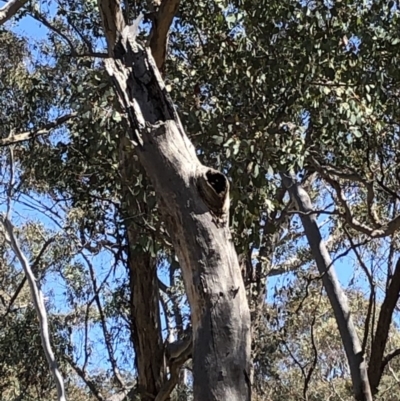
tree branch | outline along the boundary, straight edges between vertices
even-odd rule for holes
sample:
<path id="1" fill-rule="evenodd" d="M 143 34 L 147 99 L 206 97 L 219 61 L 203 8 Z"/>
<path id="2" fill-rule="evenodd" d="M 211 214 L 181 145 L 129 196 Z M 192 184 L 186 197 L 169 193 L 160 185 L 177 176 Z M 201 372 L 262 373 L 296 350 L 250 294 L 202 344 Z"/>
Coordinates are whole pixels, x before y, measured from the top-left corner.
<path id="1" fill-rule="evenodd" d="M 84 382 L 88 387 L 98 401 L 106 401 L 105 397 L 101 394 L 97 387 L 97 385 L 94 381 L 87 377 L 87 376 L 84 370 L 79 367 L 73 360 L 70 356 L 66 355 L 65 356 L 65 357 L 67 361 L 77 374 Z"/>
<path id="2" fill-rule="evenodd" d="M 92 283 L 94 295 L 94 299 L 100 316 L 100 321 L 107 350 L 109 359 L 110 361 L 115 378 L 119 385 L 121 389 L 126 389 L 124 381 L 119 372 L 116 361 L 114 355 L 114 351 L 111 342 L 111 336 L 107 328 L 106 320 L 100 298 L 99 294 L 100 288 L 98 288 L 96 279 L 94 269 L 92 264 L 84 253 L 85 252 L 81 252 L 81 254 L 86 263 L 88 267 Z"/>
<path id="3" fill-rule="evenodd" d="M 104 59 L 109 57 L 110 56 L 106 53 L 94 52 L 87 52 L 83 53 L 72 53 L 64 55 L 64 56 L 69 57 L 81 58 L 86 57 L 96 58 L 100 58 Z"/>
<path id="4" fill-rule="evenodd" d="M 0 25 L 2 25 L 14 16 L 29 0 L 10 0 L 0 10 Z"/>
<path id="5" fill-rule="evenodd" d="M 306 236 L 319 271 L 322 276 L 322 280 L 334 313 L 349 364 L 355 398 L 371 401 L 372 396 L 368 380 L 366 365 L 362 354 L 362 350 L 345 294 L 341 287 L 335 271 L 331 257 L 322 238 L 317 222 L 315 214 L 304 215 L 300 214 L 300 218 L 302 222 Z M 298 209 L 303 212 L 311 212 L 313 208 L 309 194 L 299 185 L 291 174 L 285 173 L 281 173 L 282 182 L 288 190 L 291 197 L 296 203 Z"/>
<path id="6" fill-rule="evenodd" d="M 192 338 L 192 334 L 185 339 L 168 344 L 166 349 L 170 371 L 170 375 L 169 379 L 165 381 L 162 387 L 156 397 L 154 401 L 163 401 L 167 400 L 170 394 L 176 385 L 179 379 L 179 372 L 184 363 L 191 357 L 193 345 Z"/>
<path id="7" fill-rule="evenodd" d="M 2 317 L 4 319 L 11 311 L 13 304 L 17 298 L 23 287 L 26 281 L 26 277 L 25 275 L 21 281 L 21 282 L 16 290 L 12 296 L 9 302 L 7 309 L 5 313 Z"/>
<path id="8" fill-rule="evenodd" d="M 400 356 L 400 349 L 396 349 L 396 350 L 390 353 L 383 359 L 381 367 L 382 371 L 383 371 L 386 366 L 391 360 L 397 356 Z"/>
<path id="9" fill-rule="evenodd" d="M 352 228 L 357 231 L 367 235 L 373 238 L 380 238 L 388 236 L 392 234 L 400 228 L 400 214 L 388 222 L 380 225 L 378 228 L 374 228 L 370 227 L 354 218 L 353 214 L 345 196 L 339 183 L 339 182 L 333 179 L 327 174 L 320 169 L 319 171 L 324 179 L 330 184 L 335 191 L 337 197 L 340 204 L 344 210 L 344 214 L 342 214 L 347 224 Z"/>
<path id="10" fill-rule="evenodd" d="M 149 42 L 153 57 L 159 70 L 163 72 L 166 57 L 168 42 L 168 34 L 171 24 L 179 6 L 180 0 L 163 0 L 157 13 L 154 15 L 153 26 L 150 36 Z"/>
<path id="11" fill-rule="evenodd" d="M 17 289 L 11 298 L 5 314 L 3 318 L 8 315 L 9 312 L 10 314 L 11 308 L 12 306 L 18 296 L 24 285 L 26 281 L 27 276 L 24 276 L 24 277 L 19 285 Z M 36 270 L 36 268 L 40 260 L 47 248 L 55 239 L 55 237 L 51 237 L 50 239 L 46 241 L 35 260 L 32 265 L 32 271 Z"/>
<path id="12" fill-rule="evenodd" d="M 43 128 L 35 130 L 25 132 L 18 134 L 12 134 L 6 138 L 0 139 L 0 147 L 7 146 L 21 142 L 35 138 L 39 136 L 45 135 L 49 134 L 52 129 L 56 128 L 60 125 L 76 117 L 77 117 L 77 113 L 71 113 L 58 118 L 54 121 L 45 125 Z"/>

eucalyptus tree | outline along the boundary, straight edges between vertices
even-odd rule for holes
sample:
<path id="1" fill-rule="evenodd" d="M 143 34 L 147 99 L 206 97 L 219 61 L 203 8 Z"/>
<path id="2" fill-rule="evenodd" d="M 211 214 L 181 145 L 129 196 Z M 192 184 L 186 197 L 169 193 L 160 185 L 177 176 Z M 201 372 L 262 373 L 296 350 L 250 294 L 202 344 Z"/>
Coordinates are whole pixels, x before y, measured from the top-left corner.
<path id="1" fill-rule="evenodd" d="M 2 10 L 0 22 L 8 20 L 21 7 L 18 16 L 29 15 L 49 30 L 48 39 L 38 44 L 39 52 L 29 69 L 21 59 L 16 70 L 2 70 L 11 89 L 1 99 L 7 112 L 2 127 L 2 145 L 16 143 L 15 155 L 20 173 L 19 182 L 8 194 L 46 194 L 50 202 L 63 205 L 63 226 L 76 247 L 75 251 L 93 255 L 103 248 L 128 267 L 127 279 L 112 296 L 95 297 L 99 316 L 95 317 L 103 328 L 112 374 L 121 396 L 138 392 L 143 399 L 166 399 L 179 379 L 179 371 L 190 355 L 190 345 L 177 361 L 168 357 L 179 342 L 164 344 L 159 303 L 172 318 L 178 336 L 186 335 L 185 319 L 170 288 L 161 283 L 156 271 L 165 261 L 171 268 L 170 285 L 175 282 L 177 260 L 181 267 L 192 314 L 195 398 L 228 397 L 249 398 L 250 361 L 249 350 L 249 319 L 236 255 L 229 240 L 232 235 L 247 291 L 254 332 L 261 321 L 266 276 L 308 263 L 315 255 L 298 246 L 304 233 L 292 216 L 296 213 L 279 176 L 281 172 L 302 173 L 301 183 L 318 204 L 322 203 L 320 187 L 330 188 L 335 204 L 330 227 L 341 246 L 358 240 L 373 246 L 380 237 L 396 235 L 398 221 L 396 157 L 397 86 L 397 10 L 385 2 L 363 3 L 359 1 L 328 3 L 221 1 L 184 2 L 165 1 L 161 3 L 60 1 L 39 7 L 24 6 L 25 2 L 10 1 Z M 138 379 L 133 392 L 119 372 L 105 312 L 124 321 L 134 347 Z M 99 400 L 106 393 L 73 358 L 66 358 Z M 136 43 L 124 27 L 144 11 L 143 31 Z M 95 295 L 105 288 L 96 286 L 90 260 L 85 262 Z M 363 382 L 353 382 L 356 397 L 364 398 L 365 368 Z M 379 341 L 376 366 L 381 370 L 385 341 Z M 104 59 L 117 87 L 116 97 L 103 64 Z M 378 384 L 370 367 L 371 390 L 376 393 Z M 132 70 L 128 57 L 133 56 L 142 71 Z M 155 62 L 140 46 L 147 40 Z M 210 334 L 221 345 L 211 350 Z M 228 191 L 230 202 L 229 233 L 227 207 Z M 80 288 L 69 281 L 77 297 Z M 391 285 L 392 259 L 387 287 Z M 228 340 L 218 331 L 221 324 Z M 243 352 L 235 355 L 236 343 Z M 389 312 L 384 327 L 392 319 Z M 162 72 L 165 86 L 156 69 Z M 189 143 L 185 131 L 197 150 Z"/>

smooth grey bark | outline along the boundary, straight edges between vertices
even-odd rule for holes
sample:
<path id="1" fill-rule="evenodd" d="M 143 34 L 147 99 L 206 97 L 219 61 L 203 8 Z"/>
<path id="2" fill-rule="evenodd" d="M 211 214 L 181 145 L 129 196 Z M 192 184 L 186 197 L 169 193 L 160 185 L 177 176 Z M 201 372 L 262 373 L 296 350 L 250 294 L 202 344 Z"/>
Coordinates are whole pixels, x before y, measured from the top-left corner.
<path id="1" fill-rule="evenodd" d="M 117 43 L 119 59 L 110 58 L 106 62 L 107 70 L 115 87 L 122 109 L 128 115 L 130 143 L 134 143 L 136 153 L 155 189 L 159 202 L 159 207 L 181 265 L 185 285 L 191 309 L 193 334 L 194 401 L 247 401 L 251 399 L 250 379 L 250 314 L 237 256 L 231 238 L 227 215 L 229 208 L 229 182 L 222 173 L 204 166 L 199 161 L 194 148 L 184 131 L 155 64 L 149 49 L 143 49 L 137 42 L 123 38 Z"/>
<path id="2" fill-rule="evenodd" d="M 57 401 L 66 401 L 66 397 L 63 377 L 60 371 L 52 349 L 48 324 L 47 313 L 44 302 L 43 294 L 38 284 L 29 262 L 21 248 L 18 240 L 14 232 L 14 227 L 9 219 L 8 215 L 0 215 L 0 221 L 4 226 L 6 237 L 10 244 L 12 249 L 21 265 L 27 278 L 34 306 L 39 322 L 41 342 L 46 359 L 48 363 L 50 372 L 54 379 L 57 391 Z"/>
<path id="3" fill-rule="evenodd" d="M 353 387 L 354 397 L 359 401 L 372 401 L 372 396 L 368 378 L 367 368 L 362 351 L 362 349 L 353 321 L 348 305 L 347 298 L 342 289 L 339 282 L 329 253 L 323 240 L 318 226 L 309 195 L 295 180 L 291 175 L 281 173 L 283 182 L 291 197 L 295 201 L 305 232 L 306 236 L 318 269 L 322 277 L 323 284 L 330 302 L 333 309 L 336 320 L 349 364 Z"/>

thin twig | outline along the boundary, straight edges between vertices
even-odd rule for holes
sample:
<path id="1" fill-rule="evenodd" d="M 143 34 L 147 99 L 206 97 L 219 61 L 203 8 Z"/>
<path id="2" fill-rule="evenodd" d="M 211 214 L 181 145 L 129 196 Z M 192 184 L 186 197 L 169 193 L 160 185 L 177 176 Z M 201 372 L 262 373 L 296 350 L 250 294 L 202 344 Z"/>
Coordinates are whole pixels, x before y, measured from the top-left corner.
<path id="1" fill-rule="evenodd" d="M 111 337 L 109 333 L 107 328 L 106 321 L 103 309 L 100 299 L 99 294 L 99 289 L 97 286 L 97 282 L 93 266 L 86 255 L 82 251 L 81 254 L 87 264 L 92 282 L 94 295 L 94 299 L 96 303 L 99 312 L 102 329 L 107 350 L 110 362 L 116 379 L 121 388 L 125 389 L 126 386 L 119 372 L 116 361 L 114 357 L 114 353 L 113 348 L 111 342 Z"/>

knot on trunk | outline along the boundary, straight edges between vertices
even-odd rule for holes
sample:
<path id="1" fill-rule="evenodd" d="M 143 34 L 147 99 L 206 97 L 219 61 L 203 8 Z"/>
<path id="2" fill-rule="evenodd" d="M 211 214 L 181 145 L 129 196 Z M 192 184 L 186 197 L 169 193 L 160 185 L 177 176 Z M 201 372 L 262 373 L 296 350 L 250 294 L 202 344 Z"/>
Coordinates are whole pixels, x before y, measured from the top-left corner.
<path id="1" fill-rule="evenodd" d="M 197 177 L 197 187 L 200 195 L 212 214 L 219 218 L 227 217 L 229 210 L 229 182 L 225 175 L 214 169 L 207 169 Z"/>

